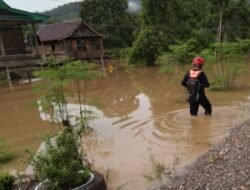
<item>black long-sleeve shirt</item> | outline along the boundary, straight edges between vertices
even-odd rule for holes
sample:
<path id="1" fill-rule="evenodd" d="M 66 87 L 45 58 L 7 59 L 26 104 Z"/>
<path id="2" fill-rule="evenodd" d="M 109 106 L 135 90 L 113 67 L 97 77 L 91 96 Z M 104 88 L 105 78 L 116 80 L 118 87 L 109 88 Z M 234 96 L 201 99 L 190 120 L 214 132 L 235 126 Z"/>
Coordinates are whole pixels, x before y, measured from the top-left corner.
<path id="1" fill-rule="evenodd" d="M 206 74 L 202 71 L 199 75 L 198 78 L 198 79 L 200 83 L 200 93 L 204 93 L 204 88 L 207 87 L 207 89 L 210 85 L 207 78 Z M 185 75 L 181 83 L 184 87 L 187 87 L 187 83 L 189 79 L 189 70 Z"/>

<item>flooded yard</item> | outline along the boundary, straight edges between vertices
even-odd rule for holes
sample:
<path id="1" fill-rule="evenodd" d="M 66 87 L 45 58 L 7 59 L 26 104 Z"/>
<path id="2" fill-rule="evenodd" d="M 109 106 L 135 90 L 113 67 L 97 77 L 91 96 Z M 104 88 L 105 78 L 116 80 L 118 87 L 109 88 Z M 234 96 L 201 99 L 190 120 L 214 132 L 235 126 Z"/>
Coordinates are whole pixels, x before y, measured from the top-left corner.
<path id="1" fill-rule="evenodd" d="M 161 163 L 172 172 L 179 168 L 188 164 L 216 143 L 226 136 L 229 129 L 239 123 L 249 118 L 250 105 L 249 76 L 245 73 L 238 82 L 240 88 L 236 90 L 223 92 L 219 91 L 207 91 L 207 95 L 213 106 L 212 116 L 205 116 L 200 106 L 198 117 L 190 117 L 188 106 L 183 95 L 183 90 L 180 84 L 181 77 L 174 74 L 159 74 L 158 68 L 145 68 L 132 71 L 126 71 L 118 68 L 116 72 L 110 74 L 105 78 L 99 79 L 88 84 L 87 93 L 87 100 L 92 110 L 96 113 L 96 119 L 89 124 L 94 130 L 84 136 L 83 143 L 90 162 L 99 171 L 107 177 L 108 190 L 115 190 L 121 187 L 128 190 L 134 189 L 139 190 L 145 190 L 151 182 L 147 178 L 155 178 L 153 163 Z M 0 136 L 9 146 L 9 150 L 15 154 L 17 158 L 3 167 L 23 170 L 27 166 L 19 159 L 25 159 L 25 148 L 36 151 L 41 141 L 41 137 L 48 132 L 57 130 L 57 126 L 49 123 L 35 105 L 36 100 L 30 85 L 13 84 L 13 90 L 7 85 L 0 85 Z M 78 111 L 74 102 L 75 97 L 71 96 L 69 106 L 72 111 Z M 212 80 L 208 75 L 210 82 Z"/>

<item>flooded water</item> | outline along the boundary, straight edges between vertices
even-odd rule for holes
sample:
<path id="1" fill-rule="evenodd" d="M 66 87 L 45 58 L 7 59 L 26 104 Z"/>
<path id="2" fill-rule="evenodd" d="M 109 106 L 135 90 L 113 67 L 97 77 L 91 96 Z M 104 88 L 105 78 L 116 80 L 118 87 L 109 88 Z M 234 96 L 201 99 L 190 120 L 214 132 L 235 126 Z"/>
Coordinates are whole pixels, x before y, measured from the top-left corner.
<path id="1" fill-rule="evenodd" d="M 238 82 L 240 89 L 226 92 L 208 91 L 207 94 L 213 106 L 213 116 L 205 116 L 201 107 L 197 117 L 190 117 L 188 106 L 183 95 L 183 90 L 180 84 L 181 77 L 174 74 L 159 74 L 157 68 L 146 68 L 133 71 L 126 71 L 119 69 L 105 78 L 94 81 L 88 85 L 87 100 L 96 115 L 96 119 L 89 124 L 95 130 L 84 136 L 83 144 L 92 166 L 105 175 L 109 190 L 115 190 L 119 188 L 127 190 L 145 190 L 151 182 L 147 178 L 155 178 L 153 163 L 161 163 L 172 172 L 181 167 L 185 166 L 227 135 L 228 130 L 232 127 L 248 118 L 250 109 L 250 94 L 248 81 L 249 76 L 245 73 Z M 55 131 L 56 127 L 48 123 L 45 118 L 44 113 L 40 113 L 32 103 L 36 101 L 32 93 L 30 84 L 13 86 L 12 92 L 8 85 L 1 85 L 0 90 L 0 116 L 1 120 L 0 135 L 9 145 L 10 150 L 16 154 L 17 158 L 5 167 L 22 169 L 26 166 L 17 160 L 24 157 L 24 150 L 28 148 L 35 150 L 39 147 L 40 137 L 48 131 Z M 72 96 L 68 105 L 72 112 L 77 112 L 77 105 L 73 103 L 76 97 Z"/>

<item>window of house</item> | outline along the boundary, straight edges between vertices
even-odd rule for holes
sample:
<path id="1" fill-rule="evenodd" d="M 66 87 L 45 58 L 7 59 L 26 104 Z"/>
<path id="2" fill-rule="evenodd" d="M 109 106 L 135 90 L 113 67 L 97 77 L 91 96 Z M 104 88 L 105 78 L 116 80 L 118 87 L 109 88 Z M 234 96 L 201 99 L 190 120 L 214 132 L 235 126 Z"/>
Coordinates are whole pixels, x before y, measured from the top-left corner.
<path id="1" fill-rule="evenodd" d="M 92 42 L 92 46 L 93 50 L 100 50 L 100 43 L 98 39 L 93 39 Z"/>
<path id="2" fill-rule="evenodd" d="M 77 40 L 77 50 L 82 51 L 86 51 L 86 45 L 84 40 Z"/>

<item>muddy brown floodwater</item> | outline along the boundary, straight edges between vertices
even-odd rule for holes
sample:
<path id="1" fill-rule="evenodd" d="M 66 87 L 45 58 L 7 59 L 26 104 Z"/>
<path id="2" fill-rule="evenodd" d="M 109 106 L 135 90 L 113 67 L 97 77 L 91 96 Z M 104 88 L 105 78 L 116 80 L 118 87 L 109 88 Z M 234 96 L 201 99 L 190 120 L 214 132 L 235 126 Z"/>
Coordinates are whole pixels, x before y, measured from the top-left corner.
<path id="1" fill-rule="evenodd" d="M 88 85 L 87 100 L 92 106 L 88 107 L 96 113 L 96 118 L 89 123 L 93 131 L 84 136 L 83 143 L 90 162 L 95 168 L 106 176 L 109 190 L 123 189 L 128 190 L 145 190 L 151 182 L 144 176 L 154 176 L 152 157 L 155 162 L 163 164 L 172 171 L 188 164 L 227 135 L 229 129 L 249 117 L 250 105 L 249 78 L 247 74 L 242 75 L 238 83 L 241 88 L 237 90 L 228 92 L 208 91 L 207 94 L 213 106 L 213 116 L 205 116 L 201 107 L 197 117 L 190 117 L 187 103 L 184 101 L 183 90 L 180 84 L 181 77 L 173 74 L 159 74 L 157 68 L 145 68 L 139 70 L 126 72 L 120 69 L 104 78 L 92 82 Z M 30 85 L 20 85 L 14 84 L 12 92 L 7 84 L 0 87 L 0 137 L 4 139 L 9 146 L 9 150 L 13 151 L 18 157 L 3 168 L 13 168 L 24 169 L 25 165 L 20 163 L 18 158 L 24 158 L 24 150 L 28 148 L 35 150 L 39 147 L 40 137 L 48 131 L 55 131 L 56 127 L 46 122 L 46 114 L 38 111 L 31 103 L 35 101 Z M 77 114 L 79 110 L 73 100 L 77 98 L 73 96 L 69 98 L 71 114 Z M 74 92 L 73 87 L 68 88 Z"/>

